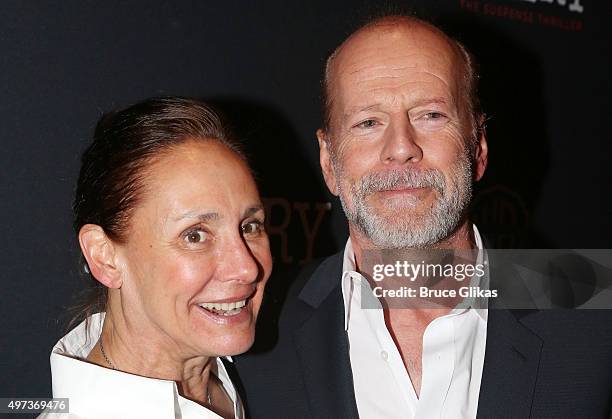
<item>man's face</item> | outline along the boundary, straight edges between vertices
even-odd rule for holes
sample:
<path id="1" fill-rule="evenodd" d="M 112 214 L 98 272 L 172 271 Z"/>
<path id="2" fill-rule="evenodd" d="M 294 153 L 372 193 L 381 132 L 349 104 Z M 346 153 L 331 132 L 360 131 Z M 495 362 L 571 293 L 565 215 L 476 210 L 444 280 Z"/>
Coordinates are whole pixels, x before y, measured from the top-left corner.
<path id="1" fill-rule="evenodd" d="M 420 26 L 407 27 L 395 25 L 375 28 L 357 33 L 342 48 L 333 62 L 330 76 L 331 118 L 329 132 L 318 132 L 321 149 L 321 162 L 328 187 L 334 194 L 339 195 L 349 222 L 377 248 L 425 247 L 437 243 L 451 235 L 462 219 L 471 198 L 472 181 L 481 177 L 486 165 L 486 144 L 483 137 L 473 148 L 469 140 L 470 124 L 461 95 L 462 64 L 458 55 L 448 41 L 428 28 Z"/>

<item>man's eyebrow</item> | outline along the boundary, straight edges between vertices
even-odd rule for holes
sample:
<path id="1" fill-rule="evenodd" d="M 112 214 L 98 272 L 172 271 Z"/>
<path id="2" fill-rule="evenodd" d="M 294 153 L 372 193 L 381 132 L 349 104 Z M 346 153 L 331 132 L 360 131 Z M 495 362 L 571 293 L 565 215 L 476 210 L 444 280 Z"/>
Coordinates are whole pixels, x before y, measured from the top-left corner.
<path id="1" fill-rule="evenodd" d="M 201 213 L 193 211 L 189 212 L 180 215 L 173 220 L 178 221 L 189 218 L 197 219 L 201 221 L 206 222 L 215 221 L 221 218 L 220 213 L 214 212 Z"/>
<path id="2" fill-rule="evenodd" d="M 439 96 L 441 97 L 433 97 L 421 98 L 414 101 L 409 104 L 414 107 L 419 106 L 423 106 L 429 104 L 447 104 L 448 102 L 447 98 Z M 343 115 L 345 119 L 349 117 L 354 114 L 380 108 L 382 104 L 380 103 L 375 103 L 375 104 L 364 106 L 356 106 L 348 109 Z"/>
<path id="3" fill-rule="evenodd" d="M 249 207 L 244 213 L 243 218 L 245 218 L 251 216 L 260 211 L 263 211 L 264 209 L 263 205 L 256 205 Z"/>
<path id="4" fill-rule="evenodd" d="M 448 99 L 444 97 L 429 97 L 427 98 L 423 98 L 416 100 L 412 103 L 412 106 L 421 106 L 431 104 L 446 104 L 448 103 Z"/>
<path id="5" fill-rule="evenodd" d="M 364 106 L 357 106 L 350 108 L 345 112 L 343 113 L 343 117 L 345 120 L 357 113 L 364 112 L 375 109 L 380 107 L 380 103 Z"/>

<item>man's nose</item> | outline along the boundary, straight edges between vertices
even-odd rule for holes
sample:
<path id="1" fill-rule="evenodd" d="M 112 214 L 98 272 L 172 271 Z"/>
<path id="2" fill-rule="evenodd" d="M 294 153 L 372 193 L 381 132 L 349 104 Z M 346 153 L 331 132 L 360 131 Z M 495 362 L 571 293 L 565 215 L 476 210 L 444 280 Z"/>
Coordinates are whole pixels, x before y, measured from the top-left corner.
<path id="1" fill-rule="evenodd" d="M 257 280 L 259 273 L 259 265 L 255 257 L 248 246 L 245 240 L 241 237 L 237 237 L 227 244 L 220 252 L 220 262 L 221 268 L 219 272 L 219 280 L 224 281 L 235 281 L 246 284 L 252 283 Z"/>
<path id="2" fill-rule="evenodd" d="M 384 146 L 381 155 L 381 161 L 385 164 L 403 164 L 407 162 L 411 162 L 415 163 L 420 161 L 423 156 L 423 152 L 416 140 L 416 135 L 413 127 L 407 115 L 397 115 L 390 121 L 389 125 L 384 134 Z"/>

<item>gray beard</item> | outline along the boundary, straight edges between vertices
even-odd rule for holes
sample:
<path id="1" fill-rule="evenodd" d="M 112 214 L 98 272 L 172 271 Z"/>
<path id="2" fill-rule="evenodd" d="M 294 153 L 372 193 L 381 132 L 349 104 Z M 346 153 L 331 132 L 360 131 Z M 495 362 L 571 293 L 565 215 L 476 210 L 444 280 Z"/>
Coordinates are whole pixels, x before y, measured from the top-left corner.
<path id="1" fill-rule="evenodd" d="M 451 169 L 451 181 L 448 186 L 441 171 L 431 169 L 423 171 L 409 170 L 405 169 L 367 175 L 350 187 L 349 196 L 337 182 L 341 204 L 349 222 L 360 230 L 376 249 L 428 248 L 449 237 L 454 231 L 465 214 L 472 197 L 472 168 L 466 151 Z M 385 216 L 378 213 L 367 202 L 368 196 L 376 192 L 398 187 L 428 187 L 440 194 L 433 205 L 417 218 L 409 214 L 401 214 L 407 209 L 406 204 L 397 206 L 397 211 Z M 332 158 L 332 163 L 338 179 L 342 178 L 342 169 Z M 393 204 L 387 208 L 393 210 Z"/>

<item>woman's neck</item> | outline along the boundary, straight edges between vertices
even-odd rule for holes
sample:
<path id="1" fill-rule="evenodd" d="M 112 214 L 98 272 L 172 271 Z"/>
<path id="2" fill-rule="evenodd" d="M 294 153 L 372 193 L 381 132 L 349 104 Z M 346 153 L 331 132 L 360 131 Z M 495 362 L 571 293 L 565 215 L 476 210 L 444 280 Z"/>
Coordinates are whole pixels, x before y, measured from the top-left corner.
<path id="1" fill-rule="evenodd" d="M 117 315 L 109 306 L 105 319 L 101 335 L 99 340 L 90 353 L 86 360 L 102 366 L 145 377 L 175 381 L 179 389 L 179 393 L 185 397 L 205 405 L 208 401 L 210 392 L 209 385 L 211 378 L 211 373 L 216 366 L 216 358 L 207 356 L 187 356 L 183 355 L 177 345 L 169 339 L 154 339 L 152 334 L 132 326 L 121 314 Z"/>

